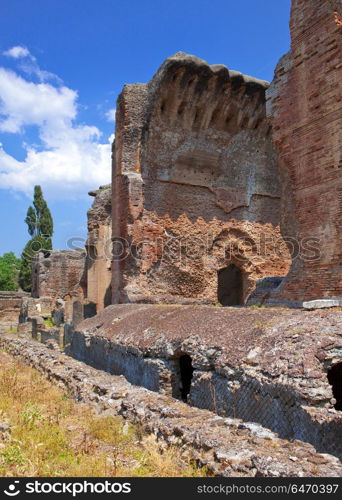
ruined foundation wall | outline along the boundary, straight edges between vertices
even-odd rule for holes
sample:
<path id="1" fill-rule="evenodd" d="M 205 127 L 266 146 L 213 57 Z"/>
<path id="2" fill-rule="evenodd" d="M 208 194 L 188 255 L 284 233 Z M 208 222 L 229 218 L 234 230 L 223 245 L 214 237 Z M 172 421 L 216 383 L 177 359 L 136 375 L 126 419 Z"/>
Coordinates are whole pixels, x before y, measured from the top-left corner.
<path id="1" fill-rule="evenodd" d="M 181 356 L 187 355 L 191 358 L 193 370 L 188 400 L 191 405 L 213 411 L 219 414 L 259 423 L 277 433 L 284 439 L 297 439 L 311 443 L 319 450 L 342 457 L 342 443 L 335 437 L 342 431 L 342 414 L 334 408 L 334 390 L 328 380 L 327 374 L 332 367 L 342 362 L 342 342 L 338 325 L 342 320 L 342 313 L 294 312 L 287 310 L 239 310 L 200 306 L 112 305 L 96 317 L 83 322 L 66 340 L 67 352 L 78 359 L 115 375 L 124 375 L 131 383 L 181 399 L 184 382 L 181 377 L 180 360 Z"/>
<path id="2" fill-rule="evenodd" d="M 195 460 L 197 464 L 203 465 L 216 476 L 232 477 L 338 477 L 342 475 L 341 463 L 331 455 L 317 453 L 313 447 L 305 443 L 289 442 L 279 439 L 277 435 L 258 425 L 245 423 L 238 419 L 219 417 L 211 412 L 194 408 L 172 398 L 154 393 L 131 385 L 122 377 L 111 376 L 43 346 L 26 340 L 2 337 L 0 339 L 0 348 L 38 370 L 51 381 L 65 389 L 77 400 L 93 405 L 99 413 L 105 412 L 109 415 L 119 414 L 129 421 L 142 427 L 146 432 L 151 433 L 169 445 L 182 447 L 187 459 Z"/>
<path id="3" fill-rule="evenodd" d="M 204 61 L 182 52 L 166 60 L 149 84 L 126 85 L 117 102 L 116 132 L 113 165 L 113 235 L 117 242 L 113 267 L 113 302 L 137 302 L 158 296 L 168 301 L 174 296 L 217 301 L 218 271 L 232 264 L 242 270 L 242 304 L 253 289 L 256 279 L 266 276 L 281 276 L 286 274 L 289 264 L 289 254 L 279 232 L 279 220 L 280 192 L 277 167 L 265 110 L 265 93 L 268 83 L 248 77 L 219 65 L 210 66 Z M 122 241 L 128 246 L 124 255 Z"/>
<path id="4" fill-rule="evenodd" d="M 342 125 L 342 2 L 338 0 L 293 0 L 291 16 L 291 51 L 281 59 L 276 69 L 274 79 L 267 93 L 268 116 L 272 124 L 274 142 L 278 154 L 282 180 L 282 233 L 303 245 L 314 238 L 317 243 L 311 243 L 311 249 L 294 260 L 287 278 L 273 297 L 273 302 L 286 302 L 300 304 L 304 301 L 323 298 L 342 298 L 342 177 L 341 173 Z"/>

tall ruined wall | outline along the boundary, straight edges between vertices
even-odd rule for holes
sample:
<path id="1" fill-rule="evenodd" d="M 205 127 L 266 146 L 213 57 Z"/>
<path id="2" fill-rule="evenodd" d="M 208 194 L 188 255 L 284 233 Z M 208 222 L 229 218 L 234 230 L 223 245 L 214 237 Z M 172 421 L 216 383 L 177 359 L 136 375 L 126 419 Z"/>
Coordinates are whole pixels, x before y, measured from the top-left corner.
<path id="1" fill-rule="evenodd" d="M 167 301 L 174 296 L 225 302 L 219 298 L 220 278 L 217 272 L 233 264 L 232 276 L 226 279 L 238 282 L 235 303 L 243 303 L 254 286 L 256 279 L 265 276 L 281 276 L 287 273 L 289 255 L 280 235 L 278 225 L 280 213 L 278 172 L 265 110 L 265 93 L 268 83 L 227 69 L 220 65 L 210 66 L 203 60 L 180 52 L 166 60 L 149 84 L 126 85 L 118 100 L 116 118 L 116 134 L 113 158 L 113 236 L 115 240 L 113 270 L 113 302 L 151 300 L 154 296 Z M 230 291 L 222 290 L 221 294 L 225 295 L 228 303 Z"/>
<path id="2" fill-rule="evenodd" d="M 33 264 L 33 276 L 32 297 L 46 297 L 68 299 L 74 297 L 83 297 L 84 272 L 85 266 L 85 252 L 81 250 L 77 251 L 59 250 L 39 252 L 35 257 Z"/>
<path id="3" fill-rule="evenodd" d="M 111 206 L 111 185 L 101 186 L 98 190 L 89 192 L 89 195 L 94 196 L 95 198 L 91 208 L 88 212 L 88 237 L 86 246 L 87 250 L 86 268 L 87 276 L 87 299 L 95 304 L 98 312 L 111 303 L 111 275 L 112 243 L 111 239 L 112 231 Z"/>
<path id="4" fill-rule="evenodd" d="M 290 237 L 302 247 L 313 237 L 317 240 L 311 244 L 315 249 L 294 259 L 288 277 L 274 295 L 274 301 L 286 301 L 300 304 L 302 301 L 329 297 L 342 298 L 342 154 L 342 0 L 293 0 L 291 16 L 291 51 L 281 59 L 276 69 L 274 81 L 267 92 L 268 104 L 268 115 L 272 123 L 274 140 L 278 154 L 283 186 L 282 229 L 283 234 Z"/>

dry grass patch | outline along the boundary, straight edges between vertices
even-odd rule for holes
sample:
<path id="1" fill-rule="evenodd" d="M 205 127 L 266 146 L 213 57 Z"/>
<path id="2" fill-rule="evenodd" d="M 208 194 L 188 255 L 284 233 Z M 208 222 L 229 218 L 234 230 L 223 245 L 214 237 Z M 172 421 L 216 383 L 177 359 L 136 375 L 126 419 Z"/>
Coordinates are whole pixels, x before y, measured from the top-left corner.
<path id="1" fill-rule="evenodd" d="M 64 391 L 48 382 L 38 371 L 17 361 L 7 354 L 0 351 L 0 476 L 5 477 L 35 476 L 42 477 L 129 477 L 140 476 L 153 477 L 206 476 L 206 470 L 195 468 L 178 448 L 166 448 L 156 441 L 154 437 L 145 435 L 140 428 L 129 424 L 119 417 L 98 416 L 92 407 L 72 401 Z"/>

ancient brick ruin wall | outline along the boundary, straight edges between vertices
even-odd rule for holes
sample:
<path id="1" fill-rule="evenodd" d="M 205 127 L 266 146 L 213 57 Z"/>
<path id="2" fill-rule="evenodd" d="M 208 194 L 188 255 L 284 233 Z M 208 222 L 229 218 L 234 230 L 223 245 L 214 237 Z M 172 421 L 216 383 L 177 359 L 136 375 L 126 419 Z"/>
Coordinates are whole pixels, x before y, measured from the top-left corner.
<path id="1" fill-rule="evenodd" d="M 74 251 L 62 250 L 41 251 L 35 255 L 32 268 L 32 297 L 22 300 L 19 322 L 19 332 L 33 334 L 34 338 L 53 336 L 58 341 L 63 337 L 59 334 L 63 328 L 62 323 L 72 323 L 76 325 L 85 318 L 93 316 L 111 302 L 111 246 L 111 185 L 101 186 L 98 190 L 89 193 L 96 198 L 91 208 L 88 212 L 88 235 L 86 250 L 79 249 Z"/>
<path id="2" fill-rule="evenodd" d="M 112 299 L 111 284 L 112 240 L 111 242 L 112 229 L 111 206 L 111 185 L 101 186 L 98 190 L 88 193 L 95 198 L 91 208 L 88 212 L 88 237 L 86 245 L 87 254 L 86 263 L 87 282 L 86 289 L 87 300 L 95 304 L 97 312 L 101 311 L 105 307 L 110 304 Z"/>
<path id="3" fill-rule="evenodd" d="M 265 114 L 265 90 L 268 84 L 217 65 L 211 66 L 195 57 L 180 53 L 166 60 L 149 84 L 126 85 L 117 103 L 115 147 L 113 157 L 113 235 L 118 241 L 114 248 L 116 257 L 113 263 L 113 302 L 121 302 L 150 300 L 157 296 L 168 302 L 174 296 L 217 301 L 218 271 L 232 264 L 242 270 L 242 304 L 254 286 L 255 280 L 264 276 L 281 276 L 286 274 L 289 264 L 289 254 L 279 234 L 279 192 L 278 173 L 271 141 L 270 130 Z M 122 249 L 122 241 L 128 242 L 129 250 L 125 256 Z"/>
<path id="4" fill-rule="evenodd" d="M 60 298 L 65 300 L 69 300 L 74 297 L 84 297 L 85 252 L 82 250 L 75 251 L 61 250 L 52 250 L 47 252 L 40 252 L 35 256 L 33 264 L 33 276 L 32 297 L 49 297 L 53 299 Z"/>
<path id="5" fill-rule="evenodd" d="M 62 250 L 56 250 L 40 252 L 35 256 L 33 264 L 33 277 L 32 296 L 36 298 L 45 297 L 50 297 L 53 303 L 58 298 L 65 300 L 65 319 L 71 321 L 75 317 L 76 323 L 89 315 L 93 315 L 111 303 L 111 267 L 112 253 L 111 230 L 111 185 L 101 186 L 98 190 L 90 192 L 90 195 L 95 197 L 92 207 L 88 212 L 88 237 L 85 251 L 81 249 L 76 251 Z"/>
<path id="6" fill-rule="evenodd" d="M 9 330 L 16 330 L 19 319 L 20 310 L 23 297 L 27 295 L 23 292 L 0 292 L 0 333 L 5 332 Z"/>
<path id="7" fill-rule="evenodd" d="M 274 142 L 278 153 L 282 179 L 282 231 L 284 235 L 291 237 L 303 245 L 306 239 L 316 238 L 319 242 L 319 252 L 310 252 L 294 260 L 288 277 L 273 297 L 273 301 L 285 301 L 299 304 L 303 301 L 329 297 L 342 298 L 342 156 L 342 0 L 293 0 L 291 16 L 291 51 L 281 59 L 276 69 L 274 80 L 267 92 L 269 118 L 272 124 Z"/>
<path id="8" fill-rule="evenodd" d="M 285 310 L 226 309 L 204 306 L 160 306 L 133 304 L 111 306 L 96 317 L 83 322 L 72 332 L 69 328 L 66 340 L 67 352 L 78 359 L 95 367 L 116 375 L 124 375 L 129 382 L 180 399 L 185 383 L 182 377 L 181 358 L 187 355 L 191 361 L 193 371 L 189 380 L 188 402 L 196 407 L 208 409 L 222 415 L 259 423 L 277 433 L 284 439 L 297 439 L 311 443 L 320 451 L 331 453 L 342 458 L 342 443 L 336 437 L 342 430 L 342 413 L 333 407 L 342 404 L 341 393 L 338 388 L 342 381 L 341 377 L 332 385 L 327 376 L 331 370 L 342 366 L 342 344 L 339 325 L 342 320 L 341 313 L 306 312 Z"/>

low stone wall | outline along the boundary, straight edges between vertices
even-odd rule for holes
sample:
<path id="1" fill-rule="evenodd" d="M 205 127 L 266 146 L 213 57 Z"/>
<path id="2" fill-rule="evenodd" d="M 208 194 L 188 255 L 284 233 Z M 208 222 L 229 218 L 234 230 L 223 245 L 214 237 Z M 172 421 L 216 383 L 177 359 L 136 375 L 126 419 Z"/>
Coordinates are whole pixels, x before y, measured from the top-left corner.
<path id="1" fill-rule="evenodd" d="M 40 344 L 25 339 L 0 336 L 0 347 L 27 364 L 32 366 L 58 385 L 66 389 L 75 399 L 94 405 L 100 412 L 105 411 L 110 414 L 119 414 L 133 423 L 141 425 L 144 430 L 157 436 L 168 444 L 181 446 L 188 457 L 205 466 L 217 476 L 264 477 L 338 477 L 342 476 L 342 465 L 334 456 L 318 454 L 311 445 L 298 442 L 287 442 L 261 426 L 236 419 L 219 417 L 208 411 L 195 408 L 169 397 L 134 386 L 127 382 L 124 377 L 113 376 L 88 366 L 56 351 L 51 350 Z"/>
<path id="2" fill-rule="evenodd" d="M 332 367 L 342 362 L 341 311 L 308 312 L 273 309 L 228 309 L 200 306 L 160 306 L 134 305 L 110 306 L 98 316 L 82 322 L 74 332 L 69 327 L 66 350 L 69 354 L 95 367 L 116 375 L 123 374 L 131 383 L 178 398 L 186 398 L 191 405 L 213 411 L 220 415 L 256 422 L 270 429 L 286 439 L 299 439 L 313 444 L 317 450 L 342 457 L 342 442 L 335 437 L 342 432 L 342 413 L 333 408 L 337 403 L 327 376 Z M 182 360 L 189 363 L 188 372 L 181 366 Z"/>

